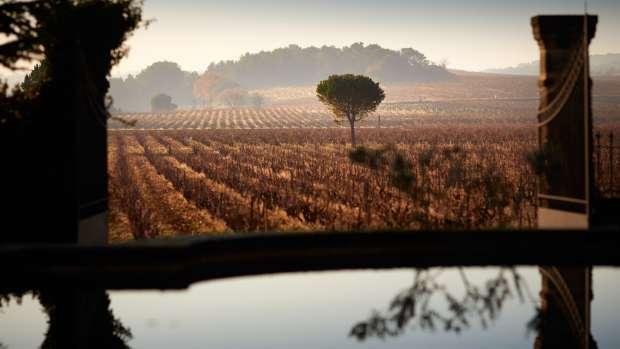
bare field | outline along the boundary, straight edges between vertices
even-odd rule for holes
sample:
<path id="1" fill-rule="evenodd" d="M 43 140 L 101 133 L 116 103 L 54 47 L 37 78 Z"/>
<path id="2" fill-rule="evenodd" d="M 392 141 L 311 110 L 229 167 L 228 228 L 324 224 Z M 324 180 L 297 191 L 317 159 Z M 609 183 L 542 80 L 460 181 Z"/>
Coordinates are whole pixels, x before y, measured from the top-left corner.
<path id="1" fill-rule="evenodd" d="M 407 187 L 397 186 L 391 165 L 364 166 L 351 161 L 348 126 L 336 124 L 327 110 L 316 103 L 311 89 L 302 87 L 262 90 L 271 94 L 272 107 L 182 110 L 169 113 L 126 113 L 118 116 L 138 123 L 132 127 L 115 120 L 109 122 L 110 234 L 112 241 L 196 234 L 223 234 L 253 232 L 315 232 L 335 230 L 482 228 L 500 227 L 533 228 L 535 223 L 535 177 L 526 160 L 526 155 L 536 148 L 536 114 L 537 104 L 535 82 L 532 77 L 478 76 L 474 74 L 459 82 L 409 86 L 387 86 L 388 101 L 358 126 L 358 141 L 372 151 L 391 148 L 411 182 Z M 594 100 L 594 117 L 596 132 L 620 134 L 620 101 L 614 93 L 620 94 L 620 78 L 598 84 Z M 601 188 L 609 188 L 611 169 L 620 174 L 620 162 L 603 149 L 597 169 Z"/>
<path id="2" fill-rule="evenodd" d="M 112 131 L 109 136 L 110 206 L 110 233 L 113 240 L 197 234 L 286 231 L 313 232 L 330 230 L 474 228 L 511 226 L 532 227 L 534 223 L 533 199 L 535 178 L 526 164 L 523 154 L 535 145 L 533 130 L 525 127 L 463 126 L 457 133 L 447 128 L 429 126 L 413 130 L 360 130 L 360 140 L 373 149 L 392 143 L 411 166 L 414 184 L 405 190 L 396 188 L 392 183 L 390 168 L 383 166 L 373 169 L 352 163 L 348 158 L 348 132 L 338 129 L 236 130 L 130 131 Z"/>
<path id="3" fill-rule="evenodd" d="M 538 91 L 535 77 L 469 73 L 465 75 L 458 75 L 457 81 L 408 85 L 385 85 L 386 99 L 376 112 L 358 125 L 363 128 L 368 127 L 411 128 L 424 124 L 450 124 L 457 128 L 459 124 L 514 123 L 535 124 L 538 104 Z M 134 128 L 117 121 L 110 121 L 109 129 L 234 129 L 327 128 L 347 126 L 335 124 L 329 111 L 318 102 L 312 86 L 293 87 L 264 89 L 255 91 L 265 96 L 269 102 L 265 108 L 188 109 L 165 113 L 124 113 L 117 115 L 125 119 L 138 121 Z M 594 121 L 598 124 L 620 123 L 620 78 L 595 78 L 593 94 Z"/>
<path id="4" fill-rule="evenodd" d="M 167 113 L 129 113 L 119 115 L 121 118 L 137 121 L 135 126 L 128 126 L 114 120 L 109 123 L 109 129 L 135 129 L 139 130 L 168 129 L 268 129 L 291 128 L 322 128 L 349 127 L 345 124 L 337 124 L 328 110 L 319 106 L 314 107 L 302 106 L 291 106 L 287 107 L 245 108 L 183 110 Z M 362 128 L 372 127 L 403 128 L 417 127 L 421 124 L 461 123 L 465 124 L 480 123 L 526 123 L 531 120 L 536 111 L 529 103 L 510 101 L 481 102 L 462 101 L 458 102 L 421 102 L 390 104 L 383 105 L 379 110 L 355 126 Z"/>
<path id="5" fill-rule="evenodd" d="M 114 130 L 109 132 L 110 236 L 112 241 L 185 235 L 255 232 L 316 232 L 333 230 L 430 229 L 511 227 L 516 228 L 533 228 L 535 223 L 535 191 L 536 177 L 526 161 L 527 154 L 536 148 L 536 130 L 532 124 L 461 124 L 455 127 L 438 124 L 419 125 L 415 128 L 358 129 L 358 141 L 369 149 L 379 150 L 389 145 L 399 153 L 413 183 L 404 189 L 395 184 L 392 164 L 380 164 L 373 169 L 350 161 L 349 132 L 345 129 L 231 129 L 209 130 Z M 602 190 L 609 190 L 609 150 L 602 150 L 596 178 Z M 616 156 L 613 165 L 615 177 L 620 173 L 620 162 Z M 616 124 L 603 130 L 620 132 L 620 125 Z"/>
<path id="6" fill-rule="evenodd" d="M 129 126 L 116 120 L 111 120 L 108 125 L 109 129 L 124 130 L 170 130 L 193 129 L 270 129 L 293 128 L 330 128 L 349 127 L 345 124 L 337 124 L 328 110 L 320 106 L 284 106 L 280 107 L 180 110 L 166 113 L 126 113 L 117 115 L 126 120 L 136 120 L 136 126 Z M 535 126 L 537 100 L 454 100 L 452 101 L 418 102 L 407 102 L 384 104 L 377 111 L 355 126 L 361 128 L 414 128 L 423 125 L 441 125 L 453 127 L 471 124 L 521 124 Z M 620 123 L 620 102 L 595 100 L 594 111 L 594 122 L 598 125 L 606 125 Z"/>

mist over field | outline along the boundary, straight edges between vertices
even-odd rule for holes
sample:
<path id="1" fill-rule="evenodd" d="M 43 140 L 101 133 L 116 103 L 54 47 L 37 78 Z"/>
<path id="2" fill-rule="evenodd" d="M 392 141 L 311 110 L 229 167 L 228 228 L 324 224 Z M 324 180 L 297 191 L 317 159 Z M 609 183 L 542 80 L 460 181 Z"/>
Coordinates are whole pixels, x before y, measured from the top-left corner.
<path id="1" fill-rule="evenodd" d="M 448 81 L 455 80 L 455 75 L 449 72 L 444 65 L 432 62 L 422 53 L 412 48 L 404 48 L 397 51 L 383 48 L 375 44 L 356 43 L 340 48 L 329 46 L 303 48 L 296 45 L 291 45 L 271 51 L 263 51 L 256 53 L 246 53 L 237 60 L 222 61 L 209 64 L 205 71 L 200 73 L 183 71 L 178 64 L 171 62 L 158 62 L 147 67 L 135 76 L 111 79 L 110 94 L 113 98 L 115 108 L 126 111 L 145 111 L 148 107 L 150 98 L 158 93 L 165 93 L 171 96 L 173 101 L 183 107 L 194 107 L 199 105 L 199 97 L 193 90 L 193 86 L 201 75 L 217 76 L 226 80 L 236 87 L 250 89 L 314 85 L 329 75 L 350 73 L 367 75 L 384 84 L 405 84 L 410 83 Z"/>
<path id="2" fill-rule="evenodd" d="M 590 54 L 590 67 L 591 75 L 596 77 L 615 76 L 620 76 L 620 54 L 616 53 L 610 53 L 606 54 Z M 504 74 L 527 75 L 539 75 L 540 64 L 539 60 L 527 63 L 522 63 L 513 67 L 490 69 L 485 70 L 484 72 Z"/>

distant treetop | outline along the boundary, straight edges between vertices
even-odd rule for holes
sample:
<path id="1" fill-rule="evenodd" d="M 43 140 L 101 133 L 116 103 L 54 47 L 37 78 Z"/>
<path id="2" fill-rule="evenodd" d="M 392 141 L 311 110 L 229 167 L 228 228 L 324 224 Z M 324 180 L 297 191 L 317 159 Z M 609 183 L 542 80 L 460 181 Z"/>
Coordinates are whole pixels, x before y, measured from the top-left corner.
<path id="1" fill-rule="evenodd" d="M 175 110 L 178 106 L 172 102 L 172 97 L 166 94 L 161 93 L 154 96 L 151 100 L 151 111 L 156 112 L 166 112 Z"/>
<path id="2" fill-rule="evenodd" d="M 157 94 L 162 93 L 169 95 L 173 100 L 181 106 L 187 107 L 195 104 L 192 92 L 194 82 L 198 77 L 198 73 L 183 71 L 177 63 L 166 61 L 160 61 L 150 65 L 134 76 L 130 75 L 126 78 L 114 78 L 110 79 L 110 94 L 114 100 L 114 105 L 124 111 L 145 111 L 149 109 L 149 104 L 152 97 Z"/>
<path id="3" fill-rule="evenodd" d="M 254 54 L 246 53 L 236 61 L 223 61 L 209 65 L 207 71 L 239 83 L 243 86 L 250 88 L 315 84 L 326 76 L 337 74 L 363 74 L 383 83 L 398 83 L 449 80 L 455 77 L 443 66 L 432 62 L 422 53 L 412 48 L 404 48 L 398 51 L 383 48 L 375 44 L 365 45 L 361 42 L 340 48 L 332 46 L 310 47 L 303 48 L 297 45 L 291 45 L 271 51 L 262 51 Z"/>

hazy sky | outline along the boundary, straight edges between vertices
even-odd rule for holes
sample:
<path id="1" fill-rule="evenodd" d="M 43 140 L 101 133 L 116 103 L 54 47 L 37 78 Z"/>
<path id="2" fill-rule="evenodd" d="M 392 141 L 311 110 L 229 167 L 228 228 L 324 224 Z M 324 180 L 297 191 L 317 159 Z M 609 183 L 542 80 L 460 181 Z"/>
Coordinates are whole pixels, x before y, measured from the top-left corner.
<path id="1" fill-rule="evenodd" d="M 374 43 L 390 48 L 414 47 L 436 62 L 446 59 L 450 68 L 474 70 L 509 66 L 538 59 L 538 49 L 532 35 L 530 17 L 537 14 L 572 13 L 583 14 L 583 0 L 533 0 L 511 1 L 471 0 L 467 1 L 447 0 L 424 1 L 408 0 L 320 0 L 306 1 L 260 0 L 197 1 L 185 0 L 145 0 L 144 13 L 146 18 L 156 19 L 148 29 L 141 29 L 130 39 L 131 54 L 114 70 L 115 75 L 137 72 L 149 64 L 161 60 L 176 61 L 186 70 L 204 71 L 210 62 L 237 58 L 245 52 L 256 52 L 294 44 L 302 46 L 349 45 L 354 42 Z M 588 2 L 589 12 L 600 15 L 596 37 L 591 47 L 591 53 L 620 52 L 620 0 L 592 0 Z"/>

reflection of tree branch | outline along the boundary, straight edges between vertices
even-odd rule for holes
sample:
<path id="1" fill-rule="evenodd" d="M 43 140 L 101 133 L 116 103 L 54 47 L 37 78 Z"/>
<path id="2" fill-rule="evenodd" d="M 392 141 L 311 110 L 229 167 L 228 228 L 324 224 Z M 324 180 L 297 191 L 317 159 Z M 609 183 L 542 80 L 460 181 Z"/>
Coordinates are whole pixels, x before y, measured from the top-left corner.
<path id="1" fill-rule="evenodd" d="M 536 311 L 534 316 L 526 323 L 526 334 L 528 335 L 531 333 L 542 333 L 544 325 L 545 319 L 544 313 L 540 307 L 536 307 Z"/>
<path id="2" fill-rule="evenodd" d="M 18 305 L 21 305 L 22 299 L 28 292 L 24 290 L 18 290 L 20 291 L 12 290 L 11 292 L 1 289 L 0 290 L 0 313 L 3 307 L 10 304 L 11 300 L 15 300 Z M 7 349 L 9 348 L 0 341 L 0 349 Z"/>
<path id="3" fill-rule="evenodd" d="M 103 290 L 65 290 L 52 289 L 39 291 L 39 299 L 48 317 L 49 325 L 41 348 L 60 348 L 77 347 L 100 348 L 129 348 L 126 342 L 132 338 L 131 331 L 127 328 L 113 315 L 108 294 Z"/>
<path id="4" fill-rule="evenodd" d="M 41 348 L 72 348 L 77 347 L 100 348 L 129 348 L 126 342 L 132 338 L 131 330 L 124 326 L 114 315 L 110 306 L 110 300 L 108 294 L 103 290 L 48 289 L 36 291 L 16 291 L 6 292 L 0 290 L 0 309 L 12 300 L 20 304 L 23 297 L 28 294 L 32 294 L 33 298 L 38 298 L 48 318 L 48 327 Z M 0 349 L 7 348 L 0 341 Z"/>
<path id="5" fill-rule="evenodd" d="M 12 299 L 16 301 L 20 305 L 22 298 L 29 293 L 33 293 L 33 298 L 37 294 L 24 289 L 12 289 L 9 291 L 4 289 L 0 289 L 0 310 L 4 306 L 8 306 Z"/>
<path id="6" fill-rule="evenodd" d="M 416 325 L 423 330 L 435 330 L 438 326 L 449 332 L 459 333 L 464 329 L 469 328 L 472 321 L 477 318 L 484 329 L 496 319 L 506 300 L 513 295 L 510 279 L 521 302 L 524 302 L 523 289 L 530 293 L 523 279 L 514 268 L 501 268 L 497 276 L 486 281 L 482 288 L 471 283 L 463 269 L 459 267 L 458 271 L 464 286 L 464 295 L 459 299 L 449 291 L 445 285 L 437 282 L 438 273 L 433 274 L 428 270 L 416 270 L 413 285 L 397 294 L 390 304 L 389 308 L 384 314 L 374 311 L 368 320 L 357 323 L 350 331 L 350 335 L 360 340 L 364 340 L 369 337 L 383 338 L 402 334 L 406 326 L 416 320 Z M 431 301 L 436 294 L 443 296 L 447 304 L 447 310 L 441 311 L 431 307 Z"/>

